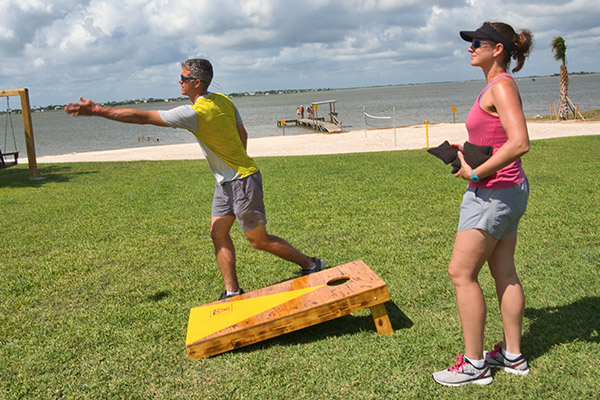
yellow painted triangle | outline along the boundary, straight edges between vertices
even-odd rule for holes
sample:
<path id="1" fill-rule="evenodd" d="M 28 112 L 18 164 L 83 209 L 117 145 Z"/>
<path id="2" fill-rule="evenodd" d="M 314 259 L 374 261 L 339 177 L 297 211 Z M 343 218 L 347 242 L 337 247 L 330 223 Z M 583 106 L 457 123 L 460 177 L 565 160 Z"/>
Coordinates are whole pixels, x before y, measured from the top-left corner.
<path id="1" fill-rule="evenodd" d="M 235 324 L 292 300 L 322 287 L 326 285 L 316 286 L 259 297 L 205 306 L 193 308 L 190 311 L 186 340 L 187 345 Z"/>

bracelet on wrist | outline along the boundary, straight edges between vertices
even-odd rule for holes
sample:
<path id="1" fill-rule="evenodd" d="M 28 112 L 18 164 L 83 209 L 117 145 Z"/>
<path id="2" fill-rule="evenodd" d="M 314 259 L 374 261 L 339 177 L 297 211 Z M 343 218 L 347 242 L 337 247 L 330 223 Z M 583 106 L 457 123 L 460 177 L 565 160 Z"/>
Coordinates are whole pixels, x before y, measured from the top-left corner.
<path id="1" fill-rule="evenodd" d="M 481 180 L 477 175 L 476 176 L 474 172 L 472 169 L 471 176 L 471 181 L 476 182 L 480 182 Z"/>

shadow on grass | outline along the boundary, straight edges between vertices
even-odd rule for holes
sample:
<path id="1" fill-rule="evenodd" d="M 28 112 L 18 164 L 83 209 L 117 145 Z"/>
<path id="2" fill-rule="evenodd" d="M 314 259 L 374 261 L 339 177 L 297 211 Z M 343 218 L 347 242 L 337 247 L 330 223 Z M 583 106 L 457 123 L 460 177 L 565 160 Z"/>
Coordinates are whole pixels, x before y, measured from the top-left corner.
<path id="1" fill-rule="evenodd" d="M 168 290 L 163 290 L 165 291 L 160 291 L 148 296 L 147 298 L 149 301 L 158 302 L 170 296 L 171 296 L 171 292 Z"/>
<path id="2" fill-rule="evenodd" d="M 311 326 L 297 331 L 286 334 L 257 343 L 238 349 L 232 350 L 232 352 L 251 352 L 275 346 L 287 346 L 313 342 L 332 337 L 336 337 L 356 334 L 361 332 L 370 331 L 374 334 L 378 334 L 373 319 L 371 315 L 363 316 L 354 316 L 350 314 L 342 317 Z M 388 301 L 385 305 L 390 321 L 395 332 L 402 329 L 407 329 L 413 326 L 413 322 L 401 311 L 393 301 Z"/>
<path id="3" fill-rule="evenodd" d="M 532 360 L 543 355 L 556 345 L 578 341 L 592 343 L 600 343 L 600 297 L 586 297 L 568 305 L 538 309 L 530 308 L 525 309 L 525 317 L 532 320 L 528 332 L 523 335 L 523 347 L 527 352 L 527 359 Z"/>
<path id="4" fill-rule="evenodd" d="M 71 167 L 57 164 L 50 165 L 45 165 L 39 168 L 38 171 L 41 178 L 39 179 L 29 179 L 29 170 L 25 165 L 18 168 L 13 167 L 5 169 L 0 169 L 0 187 L 25 188 L 39 188 L 49 183 L 64 182 L 68 182 L 76 176 L 84 174 L 90 174 L 95 172 L 73 172 Z"/>

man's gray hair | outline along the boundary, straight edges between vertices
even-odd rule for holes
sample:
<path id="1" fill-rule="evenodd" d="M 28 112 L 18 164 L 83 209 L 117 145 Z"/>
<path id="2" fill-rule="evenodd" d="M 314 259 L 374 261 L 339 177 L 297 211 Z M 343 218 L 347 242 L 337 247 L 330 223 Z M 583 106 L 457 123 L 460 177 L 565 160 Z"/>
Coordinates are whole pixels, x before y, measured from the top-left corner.
<path id="1" fill-rule="evenodd" d="M 191 77 L 198 79 L 202 82 L 202 89 L 207 90 L 212 80 L 213 76 L 213 69 L 211 63 L 207 59 L 197 59 L 189 59 L 181 64 L 182 68 L 186 68 L 189 72 Z"/>

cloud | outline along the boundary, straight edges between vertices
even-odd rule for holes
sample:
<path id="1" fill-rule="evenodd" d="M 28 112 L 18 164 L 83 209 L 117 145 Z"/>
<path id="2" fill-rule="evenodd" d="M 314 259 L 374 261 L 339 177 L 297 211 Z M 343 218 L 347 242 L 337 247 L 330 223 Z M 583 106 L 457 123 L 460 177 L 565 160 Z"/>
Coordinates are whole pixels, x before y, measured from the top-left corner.
<path id="1" fill-rule="evenodd" d="M 277 0 L 222 0 L 218 2 L 179 0 L 55 0 L 50 3 L 34 0 L 0 0 L 0 89 L 29 87 L 33 105 L 64 103 L 84 95 L 101 101 L 146 97 L 178 97 L 179 62 L 191 57 L 208 57 L 215 66 L 215 81 L 224 92 L 317 87 L 349 87 L 482 78 L 481 70 L 469 67 L 467 44 L 458 37 L 458 30 L 477 28 L 484 20 L 503 20 L 517 28 L 529 28 L 535 33 L 536 46 L 522 73 L 543 75 L 558 72 L 558 67 L 550 50 L 550 40 L 557 35 L 564 36 L 568 46 L 567 55 L 571 72 L 597 70 L 597 55 L 600 48 L 600 4 L 578 0 L 539 0 L 525 3 L 521 1 L 457 0 L 440 1 L 420 0 L 307 0 L 300 2 Z"/>

